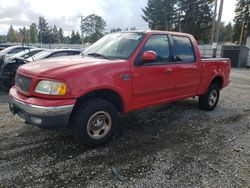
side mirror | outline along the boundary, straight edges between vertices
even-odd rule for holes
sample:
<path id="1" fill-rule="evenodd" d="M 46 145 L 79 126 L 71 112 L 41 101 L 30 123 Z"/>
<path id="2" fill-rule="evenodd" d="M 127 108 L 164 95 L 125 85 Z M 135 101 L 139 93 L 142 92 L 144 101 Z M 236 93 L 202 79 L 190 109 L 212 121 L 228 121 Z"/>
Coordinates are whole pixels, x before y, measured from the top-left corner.
<path id="1" fill-rule="evenodd" d="M 153 51 L 145 51 L 142 56 L 142 61 L 147 63 L 148 62 L 153 62 L 157 60 L 157 53 Z"/>

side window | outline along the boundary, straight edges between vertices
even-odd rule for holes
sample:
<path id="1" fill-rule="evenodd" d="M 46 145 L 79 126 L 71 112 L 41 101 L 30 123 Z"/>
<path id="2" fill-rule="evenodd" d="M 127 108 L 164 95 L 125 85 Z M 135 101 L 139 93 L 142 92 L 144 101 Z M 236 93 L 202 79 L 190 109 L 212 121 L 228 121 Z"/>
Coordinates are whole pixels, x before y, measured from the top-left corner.
<path id="1" fill-rule="evenodd" d="M 70 55 L 77 55 L 81 52 L 76 51 L 72 51 L 71 50 Z"/>
<path id="2" fill-rule="evenodd" d="M 172 36 L 173 39 L 175 52 L 176 60 L 180 62 L 194 62 L 196 60 L 193 47 L 191 42 L 189 38 L 180 36 Z"/>
<path id="3" fill-rule="evenodd" d="M 167 35 L 152 35 L 148 40 L 144 47 L 143 46 L 142 53 L 144 53 L 146 51 L 153 51 L 157 53 L 157 59 L 156 63 L 163 62 L 169 62 L 170 58 L 170 51 L 169 44 L 169 40 Z"/>
<path id="4" fill-rule="evenodd" d="M 66 51 L 62 51 L 64 52 L 58 52 L 54 53 L 48 57 L 58 57 L 63 56 L 67 56 L 70 54 Z"/>

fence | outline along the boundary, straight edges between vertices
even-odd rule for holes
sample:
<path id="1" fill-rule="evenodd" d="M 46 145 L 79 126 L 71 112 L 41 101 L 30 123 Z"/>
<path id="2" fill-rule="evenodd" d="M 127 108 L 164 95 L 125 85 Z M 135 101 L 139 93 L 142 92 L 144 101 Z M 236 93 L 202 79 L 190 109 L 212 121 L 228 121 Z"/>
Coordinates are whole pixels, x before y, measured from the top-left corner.
<path id="1" fill-rule="evenodd" d="M 200 52 L 202 57 L 212 57 L 213 53 L 212 45 L 199 45 Z M 217 50 L 216 57 L 221 57 L 221 52 L 222 46 L 220 45 L 218 45 Z"/>
<path id="2" fill-rule="evenodd" d="M 69 48 L 82 50 L 89 46 L 91 44 L 47 44 L 36 43 L 32 44 L 23 44 L 25 45 L 29 45 L 41 48 L 55 49 L 56 48 Z M 4 43 L 2 44 L 18 45 L 23 45 L 20 43 Z"/>

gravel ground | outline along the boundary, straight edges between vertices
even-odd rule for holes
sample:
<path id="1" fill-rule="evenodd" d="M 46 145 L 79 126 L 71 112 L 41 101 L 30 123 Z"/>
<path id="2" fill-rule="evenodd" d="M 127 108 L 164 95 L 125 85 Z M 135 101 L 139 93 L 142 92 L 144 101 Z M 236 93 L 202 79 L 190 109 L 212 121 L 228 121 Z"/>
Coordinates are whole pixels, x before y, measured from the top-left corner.
<path id="1" fill-rule="evenodd" d="M 0 187 L 250 187 L 250 70 L 232 69 L 232 84 L 222 91 L 219 105 L 214 112 L 207 112 L 199 110 L 197 106 L 197 99 L 191 99 L 138 111 L 122 116 L 120 120 L 120 128 L 110 143 L 98 148 L 84 148 L 74 143 L 70 134 L 65 131 L 50 131 L 27 125 L 18 117 L 14 117 L 8 112 L 7 97 L 7 92 L 0 92 Z"/>

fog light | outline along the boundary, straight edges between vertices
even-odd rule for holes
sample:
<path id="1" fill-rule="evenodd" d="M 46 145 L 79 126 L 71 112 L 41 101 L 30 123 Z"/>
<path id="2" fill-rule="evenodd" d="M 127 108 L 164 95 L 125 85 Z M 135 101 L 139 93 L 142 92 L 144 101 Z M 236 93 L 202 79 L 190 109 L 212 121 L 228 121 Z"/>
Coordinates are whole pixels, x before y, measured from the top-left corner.
<path id="1" fill-rule="evenodd" d="M 32 117 L 30 118 L 33 123 L 37 124 L 41 124 L 42 123 L 42 119 L 34 117 Z"/>

